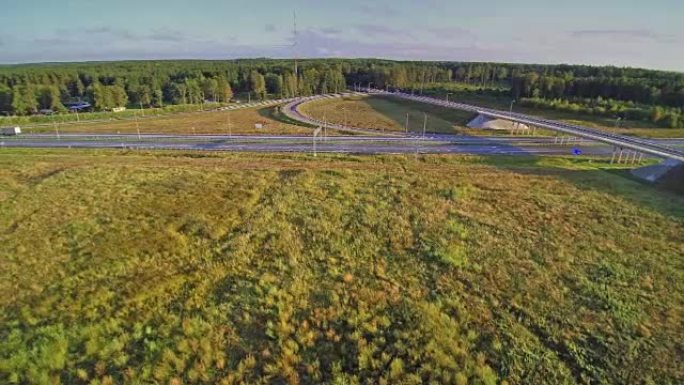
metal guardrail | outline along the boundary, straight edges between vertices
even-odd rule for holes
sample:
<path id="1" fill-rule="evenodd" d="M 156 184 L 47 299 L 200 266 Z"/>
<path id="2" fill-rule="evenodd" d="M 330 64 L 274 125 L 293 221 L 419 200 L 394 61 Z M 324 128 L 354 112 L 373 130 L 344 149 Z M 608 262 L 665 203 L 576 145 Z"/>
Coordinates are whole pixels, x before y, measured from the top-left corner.
<path id="1" fill-rule="evenodd" d="M 522 114 L 497 110 L 461 103 L 451 102 L 424 96 L 417 96 L 399 92 L 391 92 L 371 89 L 366 91 L 370 94 L 387 95 L 409 100 L 463 110 L 487 116 L 544 128 L 612 145 L 622 149 L 628 149 L 662 158 L 684 162 L 684 151 L 679 150 L 643 139 L 638 139 L 620 135 L 608 133 L 582 126 L 556 121 L 544 119 Z"/>

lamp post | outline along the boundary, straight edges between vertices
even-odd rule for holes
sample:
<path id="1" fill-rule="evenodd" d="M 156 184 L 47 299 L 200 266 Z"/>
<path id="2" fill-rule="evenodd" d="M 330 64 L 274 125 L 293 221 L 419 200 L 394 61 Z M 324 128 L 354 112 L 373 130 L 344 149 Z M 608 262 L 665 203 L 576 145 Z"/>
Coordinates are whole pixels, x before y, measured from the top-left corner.
<path id="1" fill-rule="evenodd" d="M 58 141 L 62 141 L 61 140 L 59 132 L 57 125 L 55 121 L 54 115 L 51 115 L 52 120 L 54 129 L 55 129 L 56 134 Z"/>
<path id="2" fill-rule="evenodd" d="M 510 105 L 509 112 L 510 113 L 512 113 L 513 106 L 516 102 L 516 100 L 512 100 Z"/>
<path id="3" fill-rule="evenodd" d="M 229 111 L 227 117 L 228 122 L 229 138 L 232 138 L 232 128 L 231 115 Z"/>
<path id="4" fill-rule="evenodd" d="M 424 113 L 424 122 L 423 129 L 423 133 L 422 137 L 424 141 L 426 133 L 427 119 L 427 115 L 428 114 Z"/>
<path id="5" fill-rule="evenodd" d="M 137 134 L 139 142 L 141 139 L 141 135 L 139 125 L 138 119 L 138 115 L 136 113 L 135 115 L 135 119 Z"/>

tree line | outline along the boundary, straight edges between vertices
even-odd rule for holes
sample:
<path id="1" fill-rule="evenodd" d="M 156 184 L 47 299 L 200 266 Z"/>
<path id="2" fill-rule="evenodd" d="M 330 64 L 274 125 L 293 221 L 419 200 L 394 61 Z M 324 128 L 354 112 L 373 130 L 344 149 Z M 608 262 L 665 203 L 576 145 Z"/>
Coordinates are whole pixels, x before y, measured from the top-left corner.
<path id="1" fill-rule="evenodd" d="M 355 85 L 420 90 L 432 84 L 456 82 L 483 88 L 509 89 L 511 98 L 554 100 L 602 99 L 628 102 L 652 107 L 660 106 L 680 115 L 684 104 L 684 74 L 680 73 L 631 68 L 580 66 L 576 65 L 530 65 L 526 64 L 394 61 L 371 59 L 323 59 L 301 60 L 296 75 L 292 60 L 245 59 L 224 61 L 137 61 L 16 65 L 0 66 L 0 114 L 28 115 L 43 109 L 65 111 L 64 103 L 87 100 L 99 111 L 127 105 L 149 107 L 170 104 L 197 104 L 204 101 L 229 102 L 236 93 L 255 98 L 306 96 L 318 93 L 338 92 Z"/>

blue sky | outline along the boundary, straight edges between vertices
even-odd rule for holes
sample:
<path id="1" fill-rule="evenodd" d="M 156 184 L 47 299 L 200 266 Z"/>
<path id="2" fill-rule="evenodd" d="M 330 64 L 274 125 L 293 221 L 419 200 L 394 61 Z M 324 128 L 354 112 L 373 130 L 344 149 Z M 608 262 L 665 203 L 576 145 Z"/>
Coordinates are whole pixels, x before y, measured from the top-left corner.
<path id="1" fill-rule="evenodd" d="M 630 66 L 684 71 L 684 0 L 581 0 L 565 1 L 535 0 L 397 0 L 357 1 L 292 0 L 288 2 L 269 0 L 0 0 L 0 63 L 97 60 L 194 58 L 217 59 L 243 57 L 293 57 L 292 12 L 296 9 L 298 25 L 297 54 L 302 57 L 377 57 L 403 59 L 561 63 Z"/>

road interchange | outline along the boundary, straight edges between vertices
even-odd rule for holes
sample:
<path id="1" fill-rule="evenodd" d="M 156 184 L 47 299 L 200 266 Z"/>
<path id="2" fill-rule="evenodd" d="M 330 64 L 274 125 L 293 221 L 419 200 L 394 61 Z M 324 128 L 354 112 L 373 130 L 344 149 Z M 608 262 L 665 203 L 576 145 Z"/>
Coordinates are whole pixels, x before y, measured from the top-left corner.
<path id="1" fill-rule="evenodd" d="M 501 154 L 508 155 L 577 155 L 576 148 L 581 148 L 582 154 L 592 156 L 610 156 L 615 144 L 607 140 L 612 137 L 621 144 L 627 143 L 631 146 L 640 148 L 647 146 L 660 150 L 665 149 L 676 156 L 683 153 L 684 139 L 652 140 L 638 139 L 609 134 L 586 128 L 583 134 L 585 138 L 595 139 L 589 135 L 601 135 L 601 141 L 577 139 L 572 143 L 558 144 L 554 138 L 521 136 L 483 137 L 429 133 L 424 135 L 400 132 L 379 134 L 378 130 L 347 126 L 318 121 L 301 113 L 298 108 L 301 104 L 317 100 L 347 96 L 359 95 L 359 93 L 339 94 L 283 99 L 220 108 L 225 111 L 241 108 L 281 105 L 281 111 L 289 118 L 310 126 L 321 126 L 325 124 L 328 128 L 353 135 L 331 136 L 320 138 L 304 135 L 186 135 L 158 134 L 135 135 L 129 134 L 82 134 L 64 133 L 58 136 L 47 134 L 22 135 L 17 137 L 0 137 L 0 147 L 43 148 L 107 148 L 152 150 L 156 149 L 173 150 L 276 152 L 311 152 L 313 147 L 313 141 L 317 140 L 317 152 L 328 152 L 370 154 L 381 153 L 455 153 L 485 155 Z M 371 90 L 368 94 L 378 94 L 460 109 L 491 116 L 530 122 L 537 125 L 548 124 L 567 126 L 567 134 L 574 134 L 577 126 L 511 113 L 420 96 Z M 660 153 L 646 152 L 650 156 L 663 157 Z"/>

